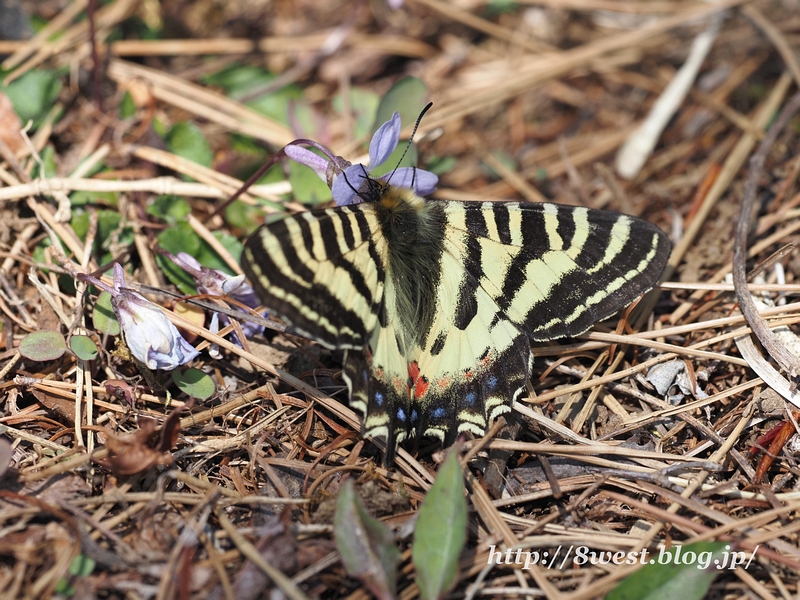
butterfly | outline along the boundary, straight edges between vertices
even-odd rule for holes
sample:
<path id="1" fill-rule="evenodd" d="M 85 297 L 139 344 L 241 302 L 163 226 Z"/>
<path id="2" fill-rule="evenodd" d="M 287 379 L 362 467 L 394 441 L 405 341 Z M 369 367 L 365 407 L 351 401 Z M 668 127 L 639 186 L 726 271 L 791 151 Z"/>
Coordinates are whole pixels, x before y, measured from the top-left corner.
<path id="1" fill-rule="evenodd" d="M 657 227 L 641 219 L 605 211 L 547 203 L 509 202 L 466 202 L 423 198 L 412 189 L 368 177 L 360 203 L 297 213 L 260 227 L 244 244 L 243 267 L 261 301 L 275 315 L 280 316 L 296 334 L 315 340 L 326 348 L 344 351 L 343 374 L 352 407 L 363 415 L 363 435 L 385 440 L 385 464 L 392 465 L 397 445 L 411 436 L 435 436 L 448 446 L 462 431 L 479 435 L 522 394 L 534 361 L 530 343 L 577 335 L 626 306 L 656 283 L 672 249 L 666 235 Z"/>

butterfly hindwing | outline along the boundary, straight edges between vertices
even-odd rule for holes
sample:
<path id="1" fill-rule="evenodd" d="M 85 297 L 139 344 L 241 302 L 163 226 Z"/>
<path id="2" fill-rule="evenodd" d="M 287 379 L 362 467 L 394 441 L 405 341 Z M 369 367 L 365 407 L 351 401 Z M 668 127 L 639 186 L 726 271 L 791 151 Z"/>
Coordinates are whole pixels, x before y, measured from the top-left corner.
<path id="1" fill-rule="evenodd" d="M 581 334 L 596 321 L 609 317 L 655 284 L 669 255 L 669 241 L 657 227 L 636 218 L 584 208 L 514 202 L 489 203 L 424 200 L 407 190 L 385 186 L 374 202 L 302 213 L 262 227 L 246 242 L 244 268 L 265 305 L 301 333 L 330 348 L 346 350 L 343 374 L 349 388 L 351 405 L 364 415 L 363 433 L 386 440 L 386 462 L 391 464 L 396 444 L 412 435 L 433 435 L 450 444 L 459 432 L 468 431 L 478 435 L 522 393 L 532 364 L 530 340 L 540 341 Z"/>
<path id="2" fill-rule="evenodd" d="M 481 434 L 490 420 L 510 409 L 510 403 L 522 393 L 532 362 L 529 339 L 546 340 L 582 333 L 592 324 L 613 314 L 650 286 L 660 273 L 670 247 L 662 232 L 644 221 L 606 212 L 548 204 L 443 202 L 448 223 L 441 263 L 442 274 L 436 291 L 437 317 L 432 329 L 436 334 L 414 353 L 408 390 L 412 406 L 417 406 L 421 415 L 412 433 L 441 437 L 448 444 L 461 430 Z"/>

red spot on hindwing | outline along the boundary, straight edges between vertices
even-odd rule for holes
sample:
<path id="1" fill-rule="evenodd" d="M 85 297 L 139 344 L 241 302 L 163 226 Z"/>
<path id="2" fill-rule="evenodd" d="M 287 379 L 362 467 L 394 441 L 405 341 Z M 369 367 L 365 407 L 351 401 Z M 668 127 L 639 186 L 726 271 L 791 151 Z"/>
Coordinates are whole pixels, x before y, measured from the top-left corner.
<path id="1" fill-rule="evenodd" d="M 426 394 L 430 386 L 428 379 L 423 375 L 421 375 L 417 361 L 414 361 L 408 364 L 409 384 L 414 390 L 413 394 L 415 399 L 419 399 Z"/>

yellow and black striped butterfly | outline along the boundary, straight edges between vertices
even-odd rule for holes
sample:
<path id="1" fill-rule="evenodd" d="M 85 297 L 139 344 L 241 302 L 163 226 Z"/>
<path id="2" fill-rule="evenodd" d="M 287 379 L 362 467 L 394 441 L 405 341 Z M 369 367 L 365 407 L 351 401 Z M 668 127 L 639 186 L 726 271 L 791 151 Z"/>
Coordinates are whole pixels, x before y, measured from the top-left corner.
<path id="1" fill-rule="evenodd" d="M 604 211 L 546 203 L 449 201 L 421 198 L 413 191 L 373 179 L 360 204 L 301 212 L 259 228 L 244 245 L 243 268 L 265 306 L 292 326 L 291 330 L 328 348 L 345 350 L 344 373 L 352 407 L 363 414 L 363 434 L 386 439 L 385 463 L 392 464 L 397 444 L 410 436 L 436 436 L 448 446 L 461 431 L 482 435 L 491 420 L 510 410 L 511 402 L 520 396 L 532 367 L 531 340 L 542 341 L 581 334 L 593 324 L 614 314 L 656 283 L 670 254 L 670 243 L 662 230 L 640 219 Z"/>

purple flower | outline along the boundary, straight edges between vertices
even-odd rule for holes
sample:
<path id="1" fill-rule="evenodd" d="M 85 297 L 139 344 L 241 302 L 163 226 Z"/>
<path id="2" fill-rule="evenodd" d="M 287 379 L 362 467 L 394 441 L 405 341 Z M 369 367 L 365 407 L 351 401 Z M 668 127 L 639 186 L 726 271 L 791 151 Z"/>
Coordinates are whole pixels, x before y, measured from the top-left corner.
<path id="1" fill-rule="evenodd" d="M 369 188 L 371 175 L 367 167 L 361 164 L 351 164 L 321 145 L 305 140 L 298 140 L 298 142 L 312 145 L 325 153 L 325 158 L 295 144 L 287 145 L 283 151 L 292 159 L 311 168 L 331 187 L 333 197 L 338 207 L 361 202 L 364 194 Z M 395 112 L 390 120 L 384 123 L 373 135 L 369 148 L 370 168 L 374 169 L 386 161 L 398 145 L 400 137 L 401 121 L 399 113 Z M 411 167 L 395 168 L 388 174 L 378 178 L 381 182 L 412 189 L 419 195 L 424 196 L 434 191 L 439 178 L 431 172 Z"/>
<path id="2" fill-rule="evenodd" d="M 282 150 L 283 154 L 295 161 L 310 168 L 331 188 L 334 181 L 351 163 L 343 158 L 334 154 L 330 149 L 312 140 L 304 139 L 297 139 L 285 146 Z M 324 156 L 318 155 L 302 146 L 309 146 L 318 149 Z"/>
<path id="3" fill-rule="evenodd" d="M 227 296 L 251 308 L 256 308 L 260 304 L 252 287 L 246 283 L 244 275 L 231 276 L 219 270 L 211 269 L 203 266 L 192 256 L 184 252 L 179 252 L 177 256 L 164 251 L 165 255 L 194 277 L 199 293 L 217 296 Z"/>
<path id="4" fill-rule="evenodd" d="M 116 262 L 114 268 L 114 288 L 88 275 L 81 275 L 82 279 L 110 293 L 112 297 L 112 304 L 125 341 L 132 355 L 151 370 L 158 369 L 171 370 L 190 361 L 200 353 L 181 336 L 177 329 L 160 309 L 137 292 L 126 287 L 123 268 Z"/>
<path id="5" fill-rule="evenodd" d="M 332 153 L 323 157 L 295 143 L 291 143 L 284 148 L 285 155 L 299 163 L 309 167 L 324 181 L 330 186 L 333 179 L 330 172 L 331 168 L 334 163 Z M 340 157 L 335 157 L 341 159 L 344 168 L 351 164 Z"/>
<path id="6" fill-rule="evenodd" d="M 227 296 L 233 300 L 247 307 L 254 309 L 261 304 L 252 287 L 245 282 L 245 275 L 231 276 L 221 271 L 208 268 L 203 266 L 192 256 L 184 252 L 179 252 L 177 256 L 165 251 L 160 251 L 176 264 L 189 273 L 195 280 L 198 292 L 214 296 Z M 255 323 L 245 322 L 242 325 L 242 330 L 246 337 L 250 337 L 263 333 L 264 327 Z M 217 318 L 225 327 L 230 321 L 227 315 L 214 312 L 212 319 Z M 267 312 L 261 314 L 266 317 Z M 217 330 L 211 330 L 216 333 Z"/>

